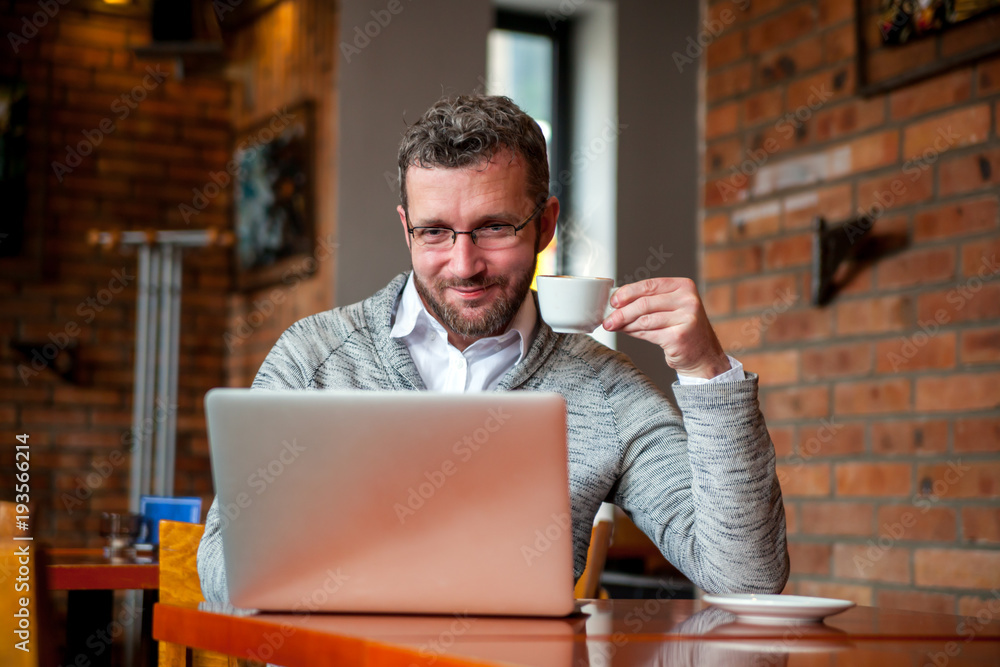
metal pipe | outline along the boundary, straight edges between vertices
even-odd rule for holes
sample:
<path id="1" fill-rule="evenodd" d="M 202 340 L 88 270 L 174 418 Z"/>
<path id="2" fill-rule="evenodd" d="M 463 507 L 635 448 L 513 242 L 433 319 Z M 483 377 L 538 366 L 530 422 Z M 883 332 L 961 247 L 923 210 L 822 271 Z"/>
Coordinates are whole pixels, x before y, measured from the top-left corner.
<path id="1" fill-rule="evenodd" d="M 135 347 L 132 416 L 131 462 L 130 479 L 129 508 L 131 512 L 138 513 L 141 489 L 142 470 L 146 467 L 143 452 L 144 431 L 143 426 L 146 381 L 145 380 L 147 348 L 147 328 L 150 269 L 150 245 L 142 244 L 138 251 L 138 282 L 135 328 Z"/>
<path id="2" fill-rule="evenodd" d="M 178 382 L 182 283 L 182 248 L 177 246 L 174 250 L 171 286 L 171 302 L 170 363 L 167 370 L 169 376 L 168 387 L 169 395 L 168 412 L 165 425 L 167 447 L 165 461 L 166 495 L 173 496 L 176 459 L 176 434 Z"/>
<path id="3" fill-rule="evenodd" d="M 157 393 L 155 426 L 156 436 L 154 495 L 165 496 L 173 495 L 168 491 L 166 470 L 167 456 L 167 434 L 163 418 L 169 410 L 169 377 L 172 324 L 170 320 L 172 304 L 171 295 L 173 260 L 173 245 L 167 244 L 161 246 L 161 264 L 160 268 L 159 341 L 157 379 Z"/>
<path id="4" fill-rule="evenodd" d="M 143 459 L 146 463 L 143 467 L 140 486 L 140 494 L 149 494 L 151 489 L 152 463 L 152 433 L 155 429 L 155 409 L 154 402 L 156 370 L 157 370 L 156 355 L 158 327 L 158 310 L 159 288 L 161 276 L 161 248 L 153 245 L 151 253 L 149 299 L 147 330 L 147 358 L 145 380 L 145 395 L 143 421 Z"/>

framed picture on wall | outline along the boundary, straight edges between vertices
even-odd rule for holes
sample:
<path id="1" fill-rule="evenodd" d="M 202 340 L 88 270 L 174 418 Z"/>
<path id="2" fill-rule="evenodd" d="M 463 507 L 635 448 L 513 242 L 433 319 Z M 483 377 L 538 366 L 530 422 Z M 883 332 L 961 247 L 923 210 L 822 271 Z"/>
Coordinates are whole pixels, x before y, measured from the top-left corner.
<path id="1" fill-rule="evenodd" d="M 234 181 L 235 251 L 236 284 L 243 289 L 254 289 L 280 282 L 289 282 L 292 277 L 311 273 L 316 264 L 309 260 L 315 249 L 314 190 L 314 112 L 312 103 L 303 103 L 291 108 L 275 110 L 266 120 L 239 134 L 232 158 L 236 172 Z"/>
<path id="2" fill-rule="evenodd" d="M 859 93 L 869 96 L 897 88 L 976 60 L 1000 52 L 1000 0 L 855 0 L 858 79 Z"/>

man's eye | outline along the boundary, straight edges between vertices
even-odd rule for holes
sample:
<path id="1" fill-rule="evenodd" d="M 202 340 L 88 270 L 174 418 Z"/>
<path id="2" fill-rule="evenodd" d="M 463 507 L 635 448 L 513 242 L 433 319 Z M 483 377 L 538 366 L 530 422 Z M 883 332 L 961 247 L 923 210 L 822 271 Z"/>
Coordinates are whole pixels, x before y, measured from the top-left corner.
<path id="1" fill-rule="evenodd" d="M 489 224 L 477 230 L 480 233 L 484 233 L 492 235 L 502 234 L 506 232 L 510 225 L 496 223 L 498 224 Z"/>
<path id="2" fill-rule="evenodd" d="M 451 231 L 443 228 L 425 228 L 421 230 L 422 236 L 427 239 L 442 239 L 451 236 Z"/>

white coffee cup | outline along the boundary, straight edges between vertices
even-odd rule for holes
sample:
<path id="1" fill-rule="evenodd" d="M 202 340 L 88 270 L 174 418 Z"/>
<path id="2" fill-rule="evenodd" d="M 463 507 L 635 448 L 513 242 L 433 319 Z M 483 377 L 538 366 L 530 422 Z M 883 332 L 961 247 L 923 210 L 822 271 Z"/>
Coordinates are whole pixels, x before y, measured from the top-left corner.
<path id="1" fill-rule="evenodd" d="M 607 278 L 558 275 L 537 276 L 536 283 L 542 319 L 557 333 L 591 333 L 597 329 L 611 312 L 610 298 L 614 291 L 612 279 Z"/>

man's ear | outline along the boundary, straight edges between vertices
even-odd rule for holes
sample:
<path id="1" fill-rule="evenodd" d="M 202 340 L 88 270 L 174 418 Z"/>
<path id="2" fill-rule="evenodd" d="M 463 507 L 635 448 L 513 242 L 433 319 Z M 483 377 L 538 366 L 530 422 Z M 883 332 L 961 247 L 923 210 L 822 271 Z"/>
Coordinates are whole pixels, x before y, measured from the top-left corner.
<path id="1" fill-rule="evenodd" d="M 404 235 L 406 243 L 409 250 L 410 246 L 411 238 L 409 232 L 409 228 L 406 216 L 406 213 L 402 206 L 402 205 L 397 206 L 397 211 L 404 231 Z"/>
<path id="2" fill-rule="evenodd" d="M 540 215 L 539 239 L 538 252 L 544 251 L 551 242 L 555 234 L 558 217 L 560 209 L 560 204 L 558 200 L 555 196 L 551 196 L 547 201 L 544 209 Z"/>

